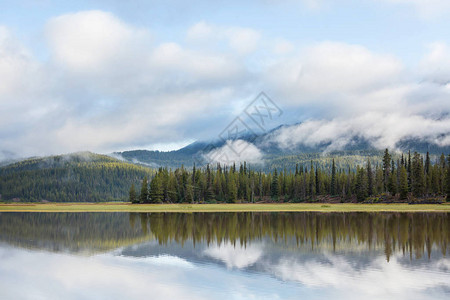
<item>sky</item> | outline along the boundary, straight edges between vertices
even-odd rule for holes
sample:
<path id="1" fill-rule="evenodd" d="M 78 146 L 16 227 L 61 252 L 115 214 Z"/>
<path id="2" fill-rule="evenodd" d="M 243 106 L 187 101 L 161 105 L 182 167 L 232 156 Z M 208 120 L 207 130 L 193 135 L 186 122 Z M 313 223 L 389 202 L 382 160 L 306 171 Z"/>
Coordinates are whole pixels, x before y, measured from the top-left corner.
<path id="1" fill-rule="evenodd" d="M 275 141 L 287 147 L 297 143 L 319 143 L 324 140 L 336 140 L 337 149 L 353 135 L 368 137 L 377 148 L 394 147 L 397 141 L 409 137 L 423 138 L 440 145 L 450 145 L 450 17 L 450 2 L 446 0 L 323 0 L 178 1 L 124 1 L 112 0 L 76 1 L 28 0 L 0 1 L 0 159 L 10 156 L 18 157 L 88 151 L 104 153 L 132 149 L 176 149 L 194 141 L 215 139 L 263 90 L 283 112 L 274 125 L 297 124 L 279 132 Z"/>

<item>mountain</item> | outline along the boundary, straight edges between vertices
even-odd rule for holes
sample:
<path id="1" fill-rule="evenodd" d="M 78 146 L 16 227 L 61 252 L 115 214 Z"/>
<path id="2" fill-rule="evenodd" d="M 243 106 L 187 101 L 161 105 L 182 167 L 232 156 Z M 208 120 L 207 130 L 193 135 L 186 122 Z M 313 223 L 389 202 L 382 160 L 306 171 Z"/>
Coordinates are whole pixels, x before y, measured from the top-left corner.
<path id="1" fill-rule="evenodd" d="M 316 161 L 317 157 L 331 156 L 334 157 L 346 157 L 350 160 L 355 159 L 361 162 L 361 157 L 374 157 L 376 161 L 384 149 L 378 149 L 373 146 L 370 141 L 360 136 L 356 135 L 351 138 L 341 147 L 337 149 L 333 148 L 332 142 L 324 142 L 314 145 L 309 145 L 301 143 L 289 148 L 281 147 L 276 138 L 280 129 L 285 129 L 300 124 L 282 125 L 267 132 L 257 135 L 241 135 L 237 139 L 243 140 L 254 145 L 264 154 L 264 166 L 257 166 L 265 170 L 270 170 L 275 167 L 292 169 L 296 163 L 305 164 L 310 162 L 310 160 Z M 210 151 L 224 146 L 227 141 L 221 140 L 214 140 L 210 141 L 198 141 L 178 150 L 166 152 L 143 150 L 136 150 L 121 152 L 116 152 L 115 155 L 119 156 L 125 160 L 134 163 L 147 164 L 153 166 L 166 166 L 174 168 L 182 166 L 191 167 L 195 161 L 198 165 L 199 161 L 198 158 Z M 439 155 L 442 153 L 448 154 L 450 151 L 450 146 L 443 147 L 433 143 L 415 138 L 411 138 L 401 140 L 396 144 L 396 148 L 402 152 L 415 151 L 422 153 L 429 151 L 431 155 Z"/>
<path id="2" fill-rule="evenodd" d="M 131 185 L 135 184 L 138 190 L 141 181 L 144 176 L 151 176 L 154 170 L 147 167 L 121 161 L 105 155 L 101 155 L 88 152 L 80 152 L 71 154 L 29 159 L 0 167 L 0 201 L 36 201 L 75 202 L 123 201 L 128 199 L 128 193 Z"/>

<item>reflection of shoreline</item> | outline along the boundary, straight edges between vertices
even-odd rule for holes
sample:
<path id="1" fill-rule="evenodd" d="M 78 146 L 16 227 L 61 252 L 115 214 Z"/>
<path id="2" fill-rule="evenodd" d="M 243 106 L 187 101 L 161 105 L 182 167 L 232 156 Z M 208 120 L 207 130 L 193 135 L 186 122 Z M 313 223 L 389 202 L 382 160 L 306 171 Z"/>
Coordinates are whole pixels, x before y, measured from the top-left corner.
<path id="1" fill-rule="evenodd" d="M 92 254 L 109 251 L 115 249 L 143 242 L 152 239 L 152 236 L 142 231 L 138 225 L 134 227 L 130 226 L 129 214 L 125 213 L 5 213 L 0 215 L 0 242 L 4 242 L 12 245 L 32 250 L 45 250 L 53 252 L 65 252 L 83 254 Z"/>
<path id="2" fill-rule="evenodd" d="M 229 244 L 246 246 L 262 240 L 271 240 L 276 247 L 294 251 L 328 251 L 332 252 L 371 251 L 383 251 L 388 261 L 393 253 L 403 253 L 412 258 L 419 258 L 426 254 L 429 258 L 432 251 L 447 255 L 447 246 L 450 239 L 449 218 L 450 214 L 446 213 L 326 213 L 302 212 L 304 213 L 194 213 L 190 214 L 176 213 L 14 213 L 0 214 L 0 241 L 27 248 L 64 252 L 86 253 L 110 250 L 154 239 L 160 244 L 164 245 L 173 242 L 183 245 L 187 243 L 213 245 Z"/>
<path id="3" fill-rule="evenodd" d="M 293 245 L 299 246 L 310 245 L 311 249 L 331 244 L 331 250 L 335 251 L 341 245 L 361 244 L 366 246 L 368 250 L 382 248 L 388 261 L 393 252 L 398 251 L 409 254 L 410 258 L 420 258 L 425 252 L 429 258 L 433 249 L 439 249 L 444 257 L 447 252 L 447 244 L 450 239 L 449 214 L 435 213 L 331 213 L 325 214 L 309 212 L 302 213 L 199 213 L 187 214 L 165 213 L 144 213 L 134 214 L 140 218 L 142 228 L 148 228 L 159 242 L 163 244 L 172 241 L 183 244 L 191 239 L 194 244 L 202 242 L 220 244 L 228 241 L 234 244 L 246 245 L 252 241 L 257 241 L 267 237 L 280 244 L 294 240 Z"/>

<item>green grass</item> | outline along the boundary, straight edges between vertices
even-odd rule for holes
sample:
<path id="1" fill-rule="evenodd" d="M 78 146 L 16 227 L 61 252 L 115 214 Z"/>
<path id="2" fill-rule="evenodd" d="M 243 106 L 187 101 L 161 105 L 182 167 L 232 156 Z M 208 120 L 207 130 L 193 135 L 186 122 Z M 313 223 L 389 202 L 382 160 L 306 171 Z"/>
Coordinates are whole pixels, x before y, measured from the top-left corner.
<path id="1" fill-rule="evenodd" d="M 252 212 L 298 212 L 305 211 L 328 212 L 381 212 L 385 211 L 390 212 L 450 212 L 450 203 L 444 204 L 418 204 L 414 205 L 402 204 L 348 204 L 350 203 L 338 204 L 308 203 L 262 204 L 147 204 L 113 203 L 52 203 L 40 204 L 30 203 L 28 204 L 0 204 L 0 212 Z"/>

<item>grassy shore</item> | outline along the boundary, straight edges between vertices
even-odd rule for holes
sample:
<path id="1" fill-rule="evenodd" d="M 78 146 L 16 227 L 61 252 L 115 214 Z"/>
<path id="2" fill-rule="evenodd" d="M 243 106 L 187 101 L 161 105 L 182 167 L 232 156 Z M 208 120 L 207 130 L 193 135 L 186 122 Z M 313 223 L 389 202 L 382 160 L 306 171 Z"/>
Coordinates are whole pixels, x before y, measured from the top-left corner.
<path id="1" fill-rule="evenodd" d="M 347 203 L 341 204 L 307 203 L 263 204 L 155 204 L 146 204 L 114 203 L 52 203 L 40 204 L 30 203 L 28 204 L 0 204 L 0 212 L 253 212 L 300 212 L 304 211 L 327 212 L 450 212 L 450 203 L 442 204 L 419 204 L 415 205 L 401 204 L 351 204 Z"/>

